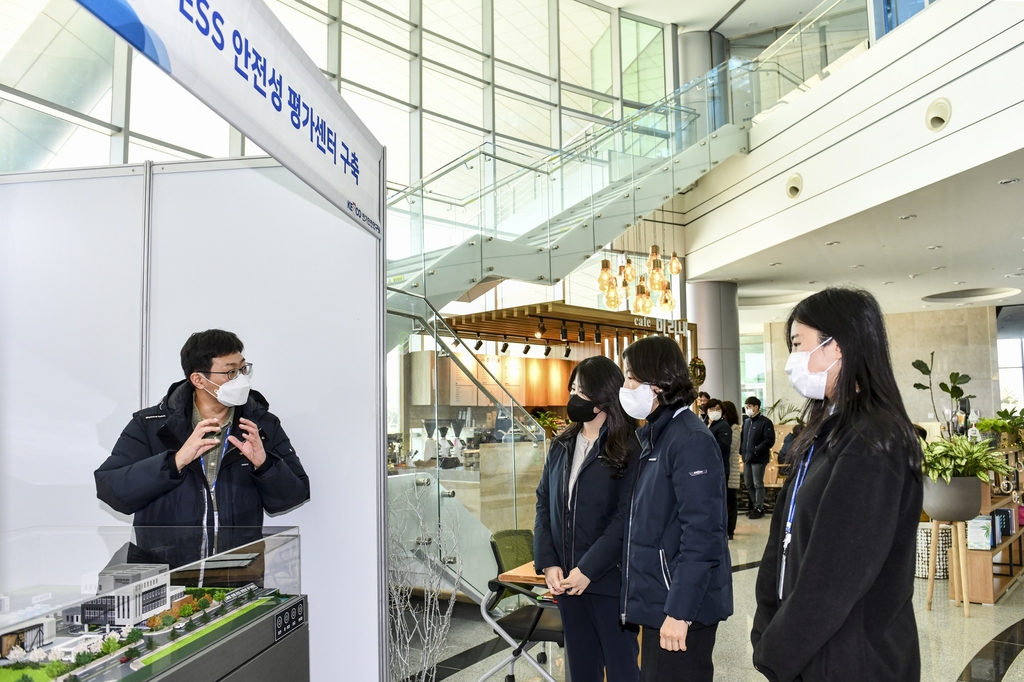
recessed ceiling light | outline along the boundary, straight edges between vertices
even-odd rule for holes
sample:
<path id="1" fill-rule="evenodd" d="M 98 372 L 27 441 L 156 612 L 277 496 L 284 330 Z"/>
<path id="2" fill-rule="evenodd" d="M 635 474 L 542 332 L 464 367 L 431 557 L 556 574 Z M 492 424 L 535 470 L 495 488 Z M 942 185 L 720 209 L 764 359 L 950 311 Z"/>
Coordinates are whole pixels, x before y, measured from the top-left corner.
<path id="1" fill-rule="evenodd" d="M 1024 277 L 1024 273 L 1013 273 L 1005 275 L 1006 278 L 1015 278 Z"/>
<path id="2" fill-rule="evenodd" d="M 934 271 L 937 271 L 945 269 L 946 266 L 934 266 L 936 267 L 932 267 L 933 272 Z"/>
<path id="3" fill-rule="evenodd" d="M 911 274 L 907 276 L 911 279 L 912 279 L 916 278 L 920 276 L 919 274 Z"/>
<path id="4" fill-rule="evenodd" d="M 954 285 L 961 285 L 966 284 L 966 281 L 956 281 L 955 280 Z"/>
<path id="5" fill-rule="evenodd" d="M 1006 302 L 1006 299 L 1000 299 L 996 302 L 1002 303 Z"/>
<path id="6" fill-rule="evenodd" d="M 751 22 L 747 25 L 750 27 L 754 27 L 758 26 L 758 22 Z"/>
<path id="7" fill-rule="evenodd" d="M 938 250 L 944 248 L 940 245 L 931 245 L 926 248 L 929 250 Z"/>
<path id="8" fill-rule="evenodd" d="M 813 285 L 818 283 L 818 281 L 808 281 L 808 284 Z"/>
<path id="9" fill-rule="evenodd" d="M 830 241 L 825 243 L 826 246 L 831 246 L 838 245 L 841 243 L 838 241 Z"/>
<path id="10" fill-rule="evenodd" d="M 893 283 L 893 281 L 884 281 L 880 284 L 885 285 L 889 285 Z"/>
<path id="11" fill-rule="evenodd" d="M 850 267 L 853 269 L 863 268 L 865 266 L 862 264 L 857 264 Z"/>
<path id="12" fill-rule="evenodd" d="M 1019 178 L 1009 178 L 998 181 L 998 184 L 1004 186 L 1014 184 L 1019 182 Z"/>
<path id="13" fill-rule="evenodd" d="M 915 219 L 917 216 L 916 214 L 909 214 L 905 215 L 899 216 L 899 219 L 904 221 L 909 220 Z"/>
<path id="14" fill-rule="evenodd" d="M 779 266 L 783 263 L 779 262 L 772 262 L 768 264 L 771 267 Z"/>
<path id="15" fill-rule="evenodd" d="M 925 308 L 929 308 L 932 306 L 927 305 L 923 305 L 920 307 Z"/>

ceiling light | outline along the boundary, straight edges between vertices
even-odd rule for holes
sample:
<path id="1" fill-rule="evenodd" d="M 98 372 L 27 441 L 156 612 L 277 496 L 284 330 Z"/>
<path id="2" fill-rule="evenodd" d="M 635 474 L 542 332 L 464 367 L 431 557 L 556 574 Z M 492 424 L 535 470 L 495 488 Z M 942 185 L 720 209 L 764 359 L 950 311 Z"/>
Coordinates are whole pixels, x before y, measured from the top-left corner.
<path id="1" fill-rule="evenodd" d="M 567 341 L 568 337 L 567 327 L 565 322 L 563 319 L 560 329 L 560 341 Z"/>
<path id="2" fill-rule="evenodd" d="M 568 358 L 570 354 L 571 351 L 570 347 L 568 343 L 566 343 L 563 356 L 564 358 Z"/>
<path id="3" fill-rule="evenodd" d="M 905 215 L 899 216 L 899 219 L 903 221 L 915 219 L 918 216 L 915 214 L 909 214 Z"/>
<path id="4" fill-rule="evenodd" d="M 500 348 L 499 353 L 506 353 L 508 349 L 509 345 L 507 341 L 507 336 L 503 336 L 503 343 L 501 347 Z"/>
<path id="5" fill-rule="evenodd" d="M 453 347 L 457 347 L 460 343 L 461 341 L 459 337 L 455 336 L 453 340 Z M 456 333 L 457 335 L 457 330 Z"/>
<path id="6" fill-rule="evenodd" d="M 579 342 L 584 342 L 586 337 L 585 336 L 585 332 L 584 327 L 582 322 L 579 325 L 578 333 L 577 337 Z"/>
<path id="7" fill-rule="evenodd" d="M 880 283 L 883 285 L 889 285 L 893 283 L 893 281 L 884 281 Z"/>
<path id="8" fill-rule="evenodd" d="M 538 339 L 542 338 L 545 332 L 546 332 L 546 328 L 544 324 L 543 318 L 541 318 L 538 324 L 537 330 L 534 335 Z"/>
<path id="9" fill-rule="evenodd" d="M 862 264 L 857 264 L 850 267 L 853 269 L 863 268 L 865 266 Z"/>
<path id="10" fill-rule="evenodd" d="M 779 266 L 783 263 L 779 262 L 771 262 L 768 264 L 770 268 L 771 267 Z"/>
<path id="11" fill-rule="evenodd" d="M 594 339 L 595 343 L 600 344 L 602 340 L 600 327 L 601 326 L 597 325 L 595 331 Z"/>
<path id="12" fill-rule="evenodd" d="M 818 281 L 808 281 L 808 284 L 813 285 L 818 283 Z"/>
<path id="13" fill-rule="evenodd" d="M 931 268 L 933 271 L 937 271 L 945 269 L 945 266 L 935 266 Z"/>
<path id="14" fill-rule="evenodd" d="M 1005 275 L 1006 278 L 1015 278 L 1024 277 L 1024 273 L 1013 273 Z"/>
<path id="15" fill-rule="evenodd" d="M 483 345 L 484 342 L 482 341 L 480 333 L 477 333 L 477 340 L 474 346 L 474 350 L 479 351 Z"/>
<path id="16" fill-rule="evenodd" d="M 998 181 L 998 184 L 1002 186 L 1011 185 L 1019 182 L 1019 178 L 1009 178 Z"/>
<path id="17" fill-rule="evenodd" d="M 966 281 L 956 281 L 955 280 L 954 285 L 961 285 L 966 284 Z"/>
<path id="18" fill-rule="evenodd" d="M 831 246 L 838 245 L 842 242 L 836 241 L 830 241 L 825 243 L 826 246 Z"/>
<path id="19" fill-rule="evenodd" d="M 923 305 L 920 307 L 925 308 L 929 308 L 932 306 L 927 305 Z"/>
<path id="20" fill-rule="evenodd" d="M 526 355 L 530 352 L 531 348 L 531 346 L 528 338 L 524 337 L 525 345 L 523 350 L 523 354 Z"/>
<path id="21" fill-rule="evenodd" d="M 911 274 L 907 276 L 911 279 L 914 279 L 920 276 L 919 274 Z"/>
<path id="22" fill-rule="evenodd" d="M 931 245 L 926 248 L 929 250 L 938 250 L 944 248 L 940 245 Z"/>
<path id="23" fill-rule="evenodd" d="M 546 342 L 546 345 L 543 353 L 544 357 L 548 357 L 552 351 L 552 347 L 551 347 L 549 342 Z"/>

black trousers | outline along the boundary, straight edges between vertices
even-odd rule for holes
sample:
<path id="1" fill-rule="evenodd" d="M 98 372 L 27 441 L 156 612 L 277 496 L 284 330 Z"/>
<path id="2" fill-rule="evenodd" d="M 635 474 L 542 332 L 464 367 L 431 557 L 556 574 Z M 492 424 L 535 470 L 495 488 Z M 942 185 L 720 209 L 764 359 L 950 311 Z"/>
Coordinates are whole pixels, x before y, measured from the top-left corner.
<path id="1" fill-rule="evenodd" d="M 739 490 L 733 489 L 727 489 L 727 502 L 728 524 L 727 528 L 729 537 L 733 536 L 737 525 L 738 507 L 737 494 Z"/>
<path id="2" fill-rule="evenodd" d="M 645 627 L 643 634 L 641 682 L 713 682 L 714 677 L 713 654 L 718 624 L 711 626 L 703 626 L 695 622 L 689 629 L 686 641 L 687 651 L 669 651 L 661 648 L 659 629 Z"/>
<path id="3" fill-rule="evenodd" d="M 603 682 L 606 670 L 609 682 L 639 682 L 638 657 L 639 649 L 637 628 L 629 625 L 621 626 L 618 597 L 590 594 L 586 593 L 578 596 L 561 595 L 558 599 L 558 605 L 562 620 L 565 635 L 566 653 L 572 682 Z"/>

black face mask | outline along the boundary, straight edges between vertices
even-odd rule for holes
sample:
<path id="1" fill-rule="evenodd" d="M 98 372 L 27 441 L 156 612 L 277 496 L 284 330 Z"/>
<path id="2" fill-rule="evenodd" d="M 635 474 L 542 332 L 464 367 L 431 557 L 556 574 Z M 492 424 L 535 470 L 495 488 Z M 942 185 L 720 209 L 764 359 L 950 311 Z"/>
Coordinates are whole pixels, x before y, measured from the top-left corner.
<path id="1" fill-rule="evenodd" d="M 592 421 L 597 415 L 594 410 L 596 403 L 584 399 L 576 395 L 572 395 L 567 404 L 567 413 L 570 420 L 577 423 L 583 423 Z"/>

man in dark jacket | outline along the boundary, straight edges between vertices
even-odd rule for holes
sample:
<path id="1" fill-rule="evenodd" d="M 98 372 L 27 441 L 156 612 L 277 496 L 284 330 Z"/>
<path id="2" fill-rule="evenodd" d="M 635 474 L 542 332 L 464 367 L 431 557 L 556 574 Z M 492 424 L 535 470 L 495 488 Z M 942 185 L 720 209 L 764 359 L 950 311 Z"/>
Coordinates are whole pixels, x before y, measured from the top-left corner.
<path id="1" fill-rule="evenodd" d="M 244 360 L 242 342 L 232 333 L 217 329 L 193 334 L 181 349 L 181 362 L 186 379 L 173 384 L 158 405 L 136 412 L 113 448 L 112 454 L 95 472 L 98 498 L 120 512 L 134 515 L 134 526 L 192 526 L 207 529 L 202 555 L 217 551 L 217 533 L 221 527 L 262 527 L 265 513 L 282 513 L 310 499 L 308 478 L 278 418 L 268 411 L 268 403 L 262 395 L 248 388 L 252 365 Z"/>
<path id="2" fill-rule="evenodd" d="M 771 449 L 775 442 L 774 424 L 760 412 L 761 402 L 756 396 L 749 396 L 745 402 L 745 419 L 742 427 L 740 452 L 744 463 L 744 480 L 750 502 L 749 518 L 757 519 L 764 517 L 764 474 L 766 466 L 770 461 Z"/>

